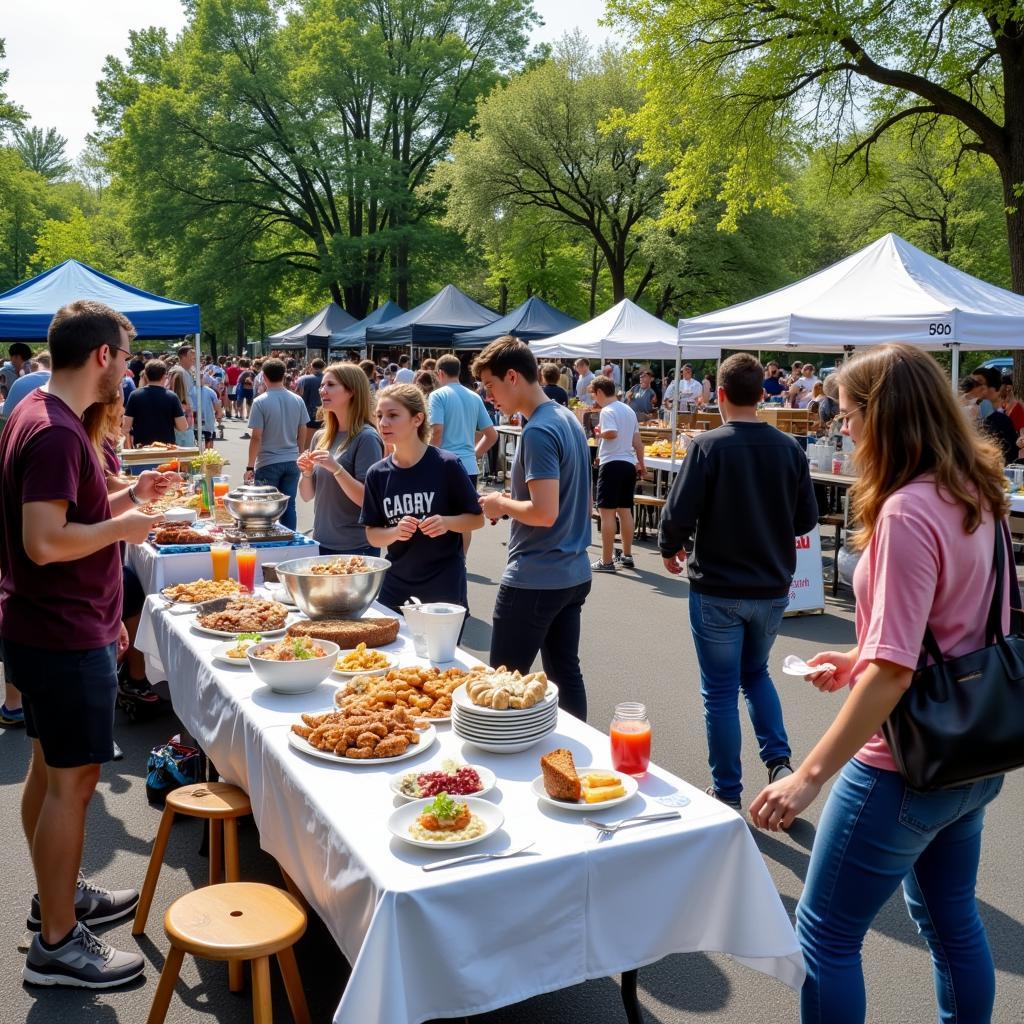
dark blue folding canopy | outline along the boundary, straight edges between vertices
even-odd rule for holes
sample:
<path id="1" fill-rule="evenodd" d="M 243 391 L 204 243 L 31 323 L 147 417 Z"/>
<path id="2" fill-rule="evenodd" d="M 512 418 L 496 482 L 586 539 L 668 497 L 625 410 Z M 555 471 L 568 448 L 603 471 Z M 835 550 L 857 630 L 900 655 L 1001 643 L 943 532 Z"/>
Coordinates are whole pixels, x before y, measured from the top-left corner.
<path id="1" fill-rule="evenodd" d="M 271 349 L 289 350 L 315 348 L 326 348 L 332 335 L 355 324 L 355 319 L 338 304 L 331 302 L 302 322 L 269 336 L 266 340 Z"/>
<path id="2" fill-rule="evenodd" d="M 334 332 L 330 337 L 329 342 L 331 348 L 362 348 L 366 343 L 366 332 L 368 328 L 387 322 L 401 315 L 405 312 L 402 307 L 389 299 L 384 305 L 379 307 L 363 319 L 339 331 Z"/>
<path id="3" fill-rule="evenodd" d="M 464 332 L 455 338 L 453 348 L 463 350 L 482 348 L 495 339 L 505 335 L 512 335 L 526 342 L 554 336 L 579 325 L 579 321 L 551 306 L 539 297 L 532 296 L 506 315 L 480 328 Z"/>
<path id="4" fill-rule="evenodd" d="M 198 332 L 200 324 L 200 306 L 154 295 L 117 280 L 71 258 L 0 295 L 0 339 L 42 340 L 46 338 L 50 322 L 59 308 L 78 299 L 91 299 L 104 303 L 128 317 L 140 337 L 180 337 Z"/>
<path id="5" fill-rule="evenodd" d="M 448 285 L 436 295 L 413 309 L 384 323 L 366 329 L 366 344 L 415 345 L 437 347 L 451 346 L 454 337 L 466 331 L 483 326 L 497 319 L 497 314 L 472 300 L 453 285 Z"/>

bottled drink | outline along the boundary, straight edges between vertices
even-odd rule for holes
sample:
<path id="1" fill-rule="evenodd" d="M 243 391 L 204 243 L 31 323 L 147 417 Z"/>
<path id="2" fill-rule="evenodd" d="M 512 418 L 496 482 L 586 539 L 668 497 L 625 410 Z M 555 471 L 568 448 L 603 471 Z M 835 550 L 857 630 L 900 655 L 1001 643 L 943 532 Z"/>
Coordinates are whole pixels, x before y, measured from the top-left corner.
<path id="1" fill-rule="evenodd" d="M 617 705 L 610 728 L 611 756 L 613 768 L 622 773 L 636 776 L 645 774 L 649 765 L 651 749 L 651 726 L 643 703 L 625 702 Z"/>

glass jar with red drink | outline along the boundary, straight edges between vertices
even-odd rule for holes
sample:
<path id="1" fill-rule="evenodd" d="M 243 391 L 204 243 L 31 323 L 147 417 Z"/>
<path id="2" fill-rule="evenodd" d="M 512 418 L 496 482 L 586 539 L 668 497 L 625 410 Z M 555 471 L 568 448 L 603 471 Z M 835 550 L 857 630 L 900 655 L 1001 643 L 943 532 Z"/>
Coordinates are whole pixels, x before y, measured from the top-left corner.
<path id="1" fill-rule="evenodd" d="M 651 749 L 651 727 L 644 704 L 636 702 L 623 702 L 616 706 L 610 728 L 611 756 L 613 768 L 622 773 L 637 776 L 645 774 L 649 765 Z"/>

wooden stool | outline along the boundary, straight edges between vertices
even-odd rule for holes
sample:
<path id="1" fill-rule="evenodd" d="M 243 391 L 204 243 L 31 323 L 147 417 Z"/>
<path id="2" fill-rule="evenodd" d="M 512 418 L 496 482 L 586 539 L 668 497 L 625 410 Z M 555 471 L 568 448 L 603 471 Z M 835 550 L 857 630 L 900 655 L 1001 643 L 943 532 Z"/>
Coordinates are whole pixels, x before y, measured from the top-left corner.
<path id="1" fill-rule="evenodd" d="M 832 595 L 836 596 L 838 592 L 839 580 L 838 564 L 841 545 L 842 532 L 845 528 L 845 518 L 843 514 L 826 514 L 819 519 L 819 524 L 824 527 L 831 527 L 835 529 L 833 548 L 831 591 Z"/>
<path id="2" fill-rule="evenodd" d="M 223 858 L 227 882 L 238 882 L 239 876 L 237 818 L 252 813 L 249 798 L 239 787 L 223 782 L 203 782 L 180 787 L 168 794 L 140 896 L 132 929 L 132 935 L 144 934 L 149 912 L 175 814 L 201 818 L 209 820 L 209 885 L 217 884 L 221 879 L 221 862 Z"/>
<path id="3" fill-rule="evenodd" d="M 260 883 L 231 882 L 203 887 L 176 900 L 165 913 L 164 925 L 170 944 L 146 1024 L 160 1024 L 164 1021 L 185 953 L 209 959 L 252 962 L 253 1017 L 255 1024 L 270 1024 L 272 1017 L 269 956 L 276 955 L 294 1020 L 298 1024 L 309 1024 L 309 1014 L 292 946 L 306 931 L 306 915 L 296 899 L 284 890 Z"/>

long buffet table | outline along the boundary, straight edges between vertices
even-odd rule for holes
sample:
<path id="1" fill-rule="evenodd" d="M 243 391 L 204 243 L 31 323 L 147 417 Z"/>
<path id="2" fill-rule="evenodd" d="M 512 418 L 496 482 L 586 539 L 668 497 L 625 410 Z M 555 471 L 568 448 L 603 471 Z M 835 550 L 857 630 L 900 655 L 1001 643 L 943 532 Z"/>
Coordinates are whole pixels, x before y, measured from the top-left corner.
<path id="1" fill-rule="evenodd" d="M 408 1024 L 480 1013 L 590 979 L 631 971 L 676 952 L 721 951 L 797 990 L 805 973 L 793 929 L 744 820 L 727 807 L 653 764 L 632 802 L 590 815 L 608 821 L 682 802 L 681 819 L 643 826 L 603 840 L 574 813 L 541 806 L 529 790 L 543 752 L 559 747 L 570 749 L 579 765 L 609 765 L 609 737 L 561 711 L 556 732 L 522 754 L 494 755 L 464 744 L 444 725 L 438 725 L 439 743 L 386 769 L 308 759 L 288 746 L 288 731 L 300 712 L 330 707 L 337 684 L 327 682 L 308 695 L 284 696 L 269 691 L 246 669 L 215 666 L 209 652 L 217 641 L 191 630 L 191 616 L 174 614 L 154 596 L 147 599 L 136 644 L 168 679 L 175 712 L 226 778 L 249 792 L 262 847 L 275 857 L 325 922 L 353 970 L 333 1020 L 339 1024 Z M 389 835 L 385 821 L 399 803 L 387 786 L 393 776 L 449 757 L 487 766 L 498 775 L 498 787 L 487 797 L 503 808 L 505 828 L 464 853 L 491 852 L 535 842 L 529 855 L 424 873 L 420 866 L 453 854 L 410 847 Z M 396 642 L 385 649 L 413 663 L 412 639 L 404 625 Z M 468 666 L 476 660 L 459 651 L 459 663 Z"/>

